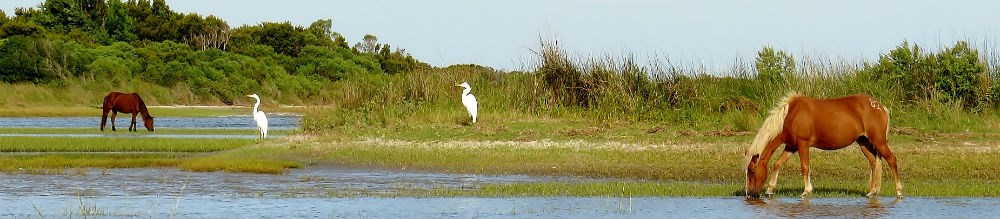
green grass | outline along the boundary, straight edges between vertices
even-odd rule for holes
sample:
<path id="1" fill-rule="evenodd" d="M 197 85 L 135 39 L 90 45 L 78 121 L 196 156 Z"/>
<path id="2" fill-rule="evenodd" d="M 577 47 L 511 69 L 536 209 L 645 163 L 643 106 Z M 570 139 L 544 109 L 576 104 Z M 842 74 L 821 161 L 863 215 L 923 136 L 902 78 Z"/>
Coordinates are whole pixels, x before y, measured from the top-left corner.
<path id="1" fill-rule="evenodd" d="M 233 150 L 190 159 L 179 166 L 184 170 L 204 172 L 218 171 L 260 173 L 279 174 L 290 168 L 300 168 L 304 166 L 301 162 L 295 161 L 281 156 L 285 150 L 281 148 L 271 147 L 248 147 L 237 150 Z"/>
<path id="2" fill-rule="evenodd" d="M 65 173 L 66 169 L 77 168 L 125 168 L 148 167 L 166 167 L 177 166 L 181 161 L 185 154 L 177 153 L 104 153 L 100 154 L 90 153 L 45 153 L 41 154 L 6 154 L 0 155 L 0 171 L 11 173 Z"/>
<path id="3" fill-rule="evenodd" d="M 179 168 L 192 171 L 221 171 L 278 174 L 289 168 L 297 168 L 303 165 L 291 160 L 241 154 L 242 148 L 259 142 L 254 139 L 231 138 L 227 139 L 203 138 L 151 138 L 130 136 L 189 134 L 196 135 L 240 135 L 255 134 L 256 130 L 194 129 L 168 129 L 155 132 L 128 133 L 123 131 L 117 132 L 103 132 L 106 137 L 0 137 L 0 167 L 0 172 L 51 173 L 61 174 L 72 168 L 116 168 L 161 167 Z M 84 128 L 65 128 L 51 129 L 29 128 L 0 128 L 0 133 L 17 134 L 91 134 L 102 133 L 96 129 Z M 273 134 L 288 134 L 294 132 L 281 130 Z M 227 156 L 230 154 L 240 154 L 239 156 Z M 257 151 L 266 154 L 271 152 Z"/>

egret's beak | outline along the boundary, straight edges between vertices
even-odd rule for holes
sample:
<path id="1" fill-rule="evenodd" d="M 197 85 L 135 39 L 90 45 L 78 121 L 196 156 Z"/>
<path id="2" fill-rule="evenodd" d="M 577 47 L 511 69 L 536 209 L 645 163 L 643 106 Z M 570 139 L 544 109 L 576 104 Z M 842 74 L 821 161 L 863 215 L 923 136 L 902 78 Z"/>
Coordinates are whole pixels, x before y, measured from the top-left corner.
<path id="1" fill-rule="evenodd" d="M 246 97 L 252 97 L 252 95 L 246 95 Z"/>
<path id="2" fill-rule="evenodd" d="M 461 84 L 456 84 L 453 86 L 460 87 L 461 87 Z"/>

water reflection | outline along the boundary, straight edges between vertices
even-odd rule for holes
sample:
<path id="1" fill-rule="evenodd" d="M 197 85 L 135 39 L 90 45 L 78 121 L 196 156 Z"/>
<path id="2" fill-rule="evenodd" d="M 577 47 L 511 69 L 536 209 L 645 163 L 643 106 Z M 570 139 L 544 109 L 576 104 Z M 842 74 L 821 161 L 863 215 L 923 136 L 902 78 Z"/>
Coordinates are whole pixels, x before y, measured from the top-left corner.
<path id="1" fill-rule="evenodd" d="M 795 199 L 772 198 L 767 199 L 746 199 L 746 204 L 751 207 L 761 209 L 770 215 L 781 217 L 806 218 L 825 217 L 871 218 L 872 217 L 882 217 L 889 214 L 888 209 L 900 203 L 901 198 L 895 198 L 891 201 L 884 203 L 880 198 L 854 199 L 850 198 L 838 199 L 818 199 L 822 202 L 814 203 L 812 198 L 803 198 L 793 201 Z"/>

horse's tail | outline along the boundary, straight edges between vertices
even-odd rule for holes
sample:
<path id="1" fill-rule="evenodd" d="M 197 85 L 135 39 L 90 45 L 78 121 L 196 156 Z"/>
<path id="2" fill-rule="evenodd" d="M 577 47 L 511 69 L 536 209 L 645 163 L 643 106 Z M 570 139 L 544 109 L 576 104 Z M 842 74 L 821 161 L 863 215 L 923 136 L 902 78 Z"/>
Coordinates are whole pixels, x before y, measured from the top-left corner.
<path id="1" fill-rule="evenodd" d="M 749 164 L 753 156 L 761 154 L 768 142 L 777 136 L 783 129 L 784 122 L 789 109 L 789 103 L 796 97 L 802 96 L 797 92 L 792 91 L 787 93 L 785 97 L 771 110 L 769 115 L 765 120 L 754 139 L 751 145 L 747 149 L 745 156 L 745 166 Z"/>
<path id="2" fill-rule="evenodd" d="M 891 126 L 891 115 L 889 108 L 884 105 L 882 107 L 884 111 L 886 114 L 886 136 L 887 139 L 889 135 L 889 129 Z"/>

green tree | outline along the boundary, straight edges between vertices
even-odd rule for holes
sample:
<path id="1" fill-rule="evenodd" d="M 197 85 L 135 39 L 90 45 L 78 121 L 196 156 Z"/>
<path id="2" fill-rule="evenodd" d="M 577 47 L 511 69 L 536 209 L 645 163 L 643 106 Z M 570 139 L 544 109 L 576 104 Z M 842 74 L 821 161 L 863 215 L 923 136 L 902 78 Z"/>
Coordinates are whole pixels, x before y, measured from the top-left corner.
<path id="1" fill-rule="evenodd" d="M 875 64 L 865 64 L 865 68 L 859 73 L 864 77 L 886 85 L 895 93 L 902 96 L 911 101 L 930 99 L 937 91 L 934 85 L 936 78 L 933 68 L 935 64 L 934 59 L 929 55 L 924 53 L 918 45 L 912 45 L 905 41 L 894 49 L 879 57 L 879 61 Z"/>
<path id="2" fill-rule="evenodd" d="M 315 42 L 309 44 L 324 46 L 336 46 L 335 41 L 337 35 L 332 31 L 332 19 L 321 19 L 312 23 L 307 30 L 313 35 L 317 37 Z"/>
<path id="3" fill-rule="evenodd" d="M 198 49 L 205 50 L 211 48 L 226 50 L 230 37 L 230 28 L 226 22 L 214 16 L 207 16 L 202 21 L 199 29 L 194 29 L 189 31 L 187 38 L 189 44 Z"/>
<path id="4" fill-rule="evenodd" d="M 11 83 L 18 82 L 31 82 L 35 83 L 48 82 L 56 79 L 56 76 L 48 73 L 42 68 L 44 60 L 42 56 L 41 40 L 37 38 L 24 36 L 13 36 L 6 39 L 0 46 L 0 81 Z"/>
<path id="5" fill-rule="evenodd" d="M 969 48 L 968 43 L 964 41 L 959 41 L 952 47 L 946 49 L 936 56 L 938 68 L 936 70 L 937 79 L 935 83 L 936 88 L 947 95 L 953 100 L 961 100 L 966 107 L 974 107 L 979 99 L 977 90 L 980 86 L 980 76 L 986 73 L 984 64 L 979 59 L 978 51 Z"/>
<path id="6" fill-rule="evenodd" d="M 107 16 L 105 28 L 110 38 L 115 41 L 133 42 L 137 40 L 138 38 L 136 34 L 135 21 L 129 14 L 128 9 L 120 0 L 108 0 L 108 16 Z"/>
<path id="7" fill-rule="evenodd" d="M 381 46 L 378 42 L 378 38 L 374 35 L 370 34 L 366 34 L 363 38 L 363 42 L 358 42 L 354 47 L 354 49 L 359 51 L 363 53 L 368 53 L 372 54 L 377 53 Z"/>
<path id="8" fill-rule="evenodd" d="M 18 35 L 25 36 L 33 36 L 40 35 L 45 32 L 43 27 L 32 22 L 22 19 L 16 19 L 11 21 L 7 22 L 0 27 L 0 37 L 6 37 Z"/>
<path id="9" fill-rule="evenodd" d="M 73 29 L 80 28 L 85 32 L 89 32 L 93 31 L 95 33 L 103 31 L 104 24 L 107 11 L 107 3 L 103 0 L 47 0 L 40 5 L 42 15 L 37 18 L 36 22 L 45 26 L 52 28 L 61 33 L 68 33 Z"/>
<path id="10" fill-rule="evenodd" d="M 783 82 L 788 78 L 792 77 L 796 69 L 796 64 L 794 60 L 791 56 L 780 50 L 777 51 L 769 46 L 765 46 L 762 50 L 758 51 L 755 64 L 758 75 L 757 76 L 758 80 L 773 82 Z"/>
<path id="11" fill-rule="evenodd" d="M 10 20 L 10 19 L 3 10 L 0 10 L 0 26 L 1 26 L 9 22 Z"/>
<path id="12" fill-rule="evenodd" d="M 300 27 L 296 27 L 289 22 L 277 23 L 268 22 L 260 24 L 259 42 L 257 43 L 273 47 L 275 52 L 293 57 L 296 57 L 304 46 L 304 41 L 303 34 L 298 34 L 304 30 Z"/>
<path id="13" fill-rule="evenodd" d="M 181 14 L 174 13 L 163 0 L 155 0 L 151 3 L 147 0 L 139 0 L 137 1 L 131 0 L 127 3 L 130 5 L 130 11 L 136 23 L 136 31 L 139 39 L 160 42 L 166 40 L 171 40 L 177 42 L 183 42 L 184 38 L 179 35 L 179 30 L 178 21 L 186 17 Z"/>

